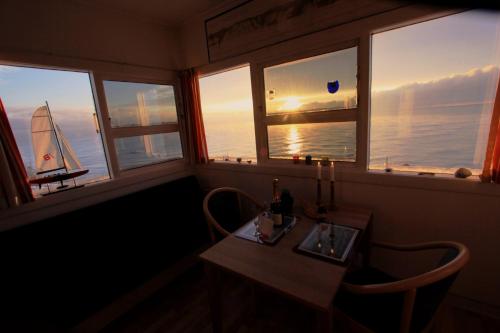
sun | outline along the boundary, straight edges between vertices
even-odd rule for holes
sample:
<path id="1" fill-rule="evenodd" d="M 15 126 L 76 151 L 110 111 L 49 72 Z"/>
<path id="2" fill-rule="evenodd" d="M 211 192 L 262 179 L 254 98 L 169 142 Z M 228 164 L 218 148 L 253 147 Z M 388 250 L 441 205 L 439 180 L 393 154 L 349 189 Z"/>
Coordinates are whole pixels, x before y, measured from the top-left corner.
<path id="1" fill-rule="evenodd" d="M 299 98 L 294 96 L 291 96 L 284 98 L 284 102 L 282 106 L 279 109 L 279 111 L 293 111 L 298 109 L 302 104 L 299 99 Z"/>

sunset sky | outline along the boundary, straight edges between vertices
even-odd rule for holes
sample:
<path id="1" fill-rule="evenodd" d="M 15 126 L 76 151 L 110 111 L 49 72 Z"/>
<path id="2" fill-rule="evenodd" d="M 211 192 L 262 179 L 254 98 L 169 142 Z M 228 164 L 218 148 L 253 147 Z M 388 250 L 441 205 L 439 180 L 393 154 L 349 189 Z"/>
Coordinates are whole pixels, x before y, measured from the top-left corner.
<path id="1" fill-rule="evenodd" d="M 377 34 L 373 35 L 372 56 L 372 90 L 376 91 L 393 89 L 400 86 L 417 82 L 426 82 L 469 72 L 473 69 L 482 69 L 488 66 L 500 66 L 500 14 L 476 10 Z M 203 110 L 207 112 L 232 112 L 251 108 L 251 93 L 248 88 L 249 76 L 248 71 L 241 69 L 225 73 L 224 79 L 217 75 L 204 77 L 200 82 L 202 96 Z M 345 70 L 341 70 L 342 75 L 327 77 L 324 73 L 332 73 L 332 68 L 322 68 L 314 65 L 302 67 L 303 73 L 293 73 L 298 77 L 302 77 L 302 82 L 293 83 L 299 89 L 276 96 L 284 103 L 299 106 L 323 95 L 326 90 L 326 81 L 345 78 L 340 82 L 341 88 L 337 94 L 344 94 L 346 75 Z M 312 91 L 310 82 L 318 83 L 313 87 L 324 87 L 324 91 Z M 289 77 L 283 77 L 284 84 L 288 84 Z M 342 68 L 350 65 L 343 60 Z M 350 81 L 347 86 L 353 86 Z"/>
<path id="2" fill-rule="evenodd" d="M 500 65 L 500 14 L 481 11 L 472 11 L 373 35 L 372 51 L 372 87 L 374 91 L 392 89 L 399 86 L 415 82 L 425 82 L 468 72 L 472 69 Z M 94 106 L 88 73 L 69 72 L 5 66 L 0 66 L 0 95 L 6 107 L 15 109 L 26 107 L 33 109 L 42 104 L 47 100 L 54 111 L 63 110 L 72 110 L 72 117 L 77 112 L 94 112 Z M 328 68 L 321 59 L 306 66 L 294 65 L 292 70 L 287 66 L 275 66 L 270 72 L 281 72 L 282 82 L 276 81 L 270 85 L 278 91 L 273 103 L 268 100 L 269 105 L 276 104 L 275 108 L 284 111 L 291 111 L 311 102 L 322 102 L 330 96 L 342 99 L 353 94 L 353 84 L 351 67 L 355 65 L 346 55 L 356 54 L 347 50 L 339 53 L 332 64 L 339 64 L 337 73 L 335 68 Z M 204 112 L 229 112 L 252 109 L 252 104 L 248 70 L 242 68 L 226 73 L 223 80 L 216 76 L 203 78 L 200 82 Z M 341 89 L 334 95 L 326 93 L 326 83 L 330 80 L 339 80 Z"/>
<path id="3" fill-rule="evenodd" d="M 94 109 L 94 105 L 91 87 L 88 73 L 64 71 L 58 71 L 39 69 L 24 67 L 0 66 L 0 96 L 6 106 L 16 107 L 35 107 L 43 105 L 47 99 L 51 108 L 76 109 L 80 110 L 89 109 Z"/>
<path id="4" fill-rule="evenodd" d="M 481 68 L 492 65 L 500 66 L 500 15 L 495 12 L 488 12 L 475 10 L 450 16 L 373 35 L 372 54 L 372 90 L 385 90 L 415 82 L 426 82 L 450 76 L 456 74 L 463 74 L 474 68 Z"/>
<path id="5" fill-rule="evenodd" d="M 408 116 L 406 125 L 399 117 L 405 108 L 400 105 L 401 96 L 406 96 L 407 115 L 412 115 L 413 107 L 420 106 L 419 113 L 431 112 L 435 121 L 437 112 L 424 103 L 430 102 L 450 104 L 475 102 L 482 106 L 481 117 L 474 118 L 477 123 L 467 125 L 471 132 L 465 141 L 482 148 L 487 132 L 492 99 L 485 90 L 494 90 L 500 61 L 500 14 L 491 12 L 471 11 L 375 34 L 372 39 L 371 70 L 372 104 L 372 125 L 387 115 L 395 121 L 398 129 L 414 123 Z M 59 71 L 0 65 L 0 94 L 14 131 L 22 132 L 22 149 L 28 152 L 31 116 L 35 109 L 48 101 L 55 120 L 72 136 L 90 137 L 100 145 L 92 117 L 95 110 L 89 72 Z M 264 70 L 266 104 L 267 112 L 289 112 L 356 107 L 356 82 L 357 48 L 351 48 L 336 52 L 270 67 Z M 253 159 L 255 155 L 255 138 L 251 84 L 249 66 L 201 78 L 200 85 L 203 116 L 205 120 L 207 139 L 214 149 L 224 154 L 237 154 Z M 126 87 L 108 87 L 108 100 L 122 116 L 128 112 L 127 118 L 133 117 L 139 86 L 126 84 Z M 301 133 L 292 124 L 287 135 L 283 134 L 289 151 L 298 150 L 297 142 L 307 143 L 306 138 L 319 133 L 316 126 L 311 126 L 310 133 Z M 169 110 L 161 111 L 162 116 L 174 116 L 173 92 L 155 88 L 153 96 L 162 105 L 168 105 Z M 354 131 L 345 129 L 345 143 L 338 147 L 344 152 L 349 144 L 353 144 Z M 337 80 L 341 83 L 339 91 L 331 95 L 327 90 L 327 83 Z M 483 154 L 480 149 L 475 148 L 475 164 Z M 458 119 L 453 112 L 443 123 Z M 392 149 L 388 141 L 381 140 L 381 146 Z M 276 147 L 283 146 L 282 137 L 276 141 Z M 380 156 L 393 155 L 392 151 L 379 153 Z M 424 82 L 410 89 L 406 86 Z M 311 151 L 319 148 L 309 147 Z M 325 145 L 331 147 L 331 142 Z"/>

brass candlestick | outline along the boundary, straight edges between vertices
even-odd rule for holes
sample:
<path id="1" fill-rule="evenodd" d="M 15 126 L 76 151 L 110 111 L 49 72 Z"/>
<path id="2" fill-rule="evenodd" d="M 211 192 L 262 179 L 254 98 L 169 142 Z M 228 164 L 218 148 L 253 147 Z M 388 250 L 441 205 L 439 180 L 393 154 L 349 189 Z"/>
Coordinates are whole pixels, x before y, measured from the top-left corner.
<path id="1" fill-rule="evenodd" d="M 336 209 L 335 204 L 335 190 L 334 183 L 336 183 L 332 180 L 331 182 L 330 180 L 330 203 L 329 207 L 331 211 L 335 210 Z"/>
<path id="2" fill-rule="evenodd" d="M 321 205 L 321 180 L 319 179 L 317 179 L 317 196 L 316 205 L 318 206 L 318 210 Z"/>

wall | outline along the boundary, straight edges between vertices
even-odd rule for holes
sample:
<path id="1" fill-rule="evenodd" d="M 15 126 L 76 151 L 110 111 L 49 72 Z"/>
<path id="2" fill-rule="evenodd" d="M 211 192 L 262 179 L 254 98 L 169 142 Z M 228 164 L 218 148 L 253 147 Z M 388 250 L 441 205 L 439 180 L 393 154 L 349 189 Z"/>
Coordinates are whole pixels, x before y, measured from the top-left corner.
<path id="1" fill-rule="evenodd" d="M 499 239 L 500 231 L 500 191 L 495 184 L 481 184 L 472 180 L 442 179 L 432 179 L 428 177 L 389 175 L 345 170 L 337 172 L 336 201 L 340 203 L 347 203 L 369 208 L 373 210 L 373 239 L 393 242 L 404 243 L 439 240 L 453 240 L 462 242 L 471 250 L 471 260 L 453 287 L 452 292 L 456 294 L 473 300 L 500 307 L 500 266 L 497 259 L 500 255 Z M 263 201 L 270 200 L 272 188 L 272 179 L 278 176 L 282 188 L 288 188 L 296 199 L 315 201 L 315 191 L 314 170 L 294 172 L 281 168 L 239 166 L 227 168 L 223 166 L 198 167 L 198 174 L 202 187 L 209 188 L 224 186 L 233 186 L 243 189 Z M 405 266 L 412 266 L 407 262 L 383 262 L 379 261 L 384 266 L 400 267 L 397 271 L 403 274 L 407 271 Z M 328 193 L 325 186 L 323 193 Z"/>
<path id="2" fill-rule="evenodd" d="M 472 259 L 453 287 L 452 293 L 490 306 L 500 311 L 500 266 L 497 262 L 500 255 L 500 187 L 489 184 L 482 184 L 475 180 L 448 179 L 417 176 L 377 174 L 360 170 L 345 169 L 339 178 L 336 189 L 339 202 L 350 203 L 370 208 L 374 211 L 374 239 L 406 243 L 436 240 L 454 240 L 462 242 L 470 248 Z M 270 47 L 216 63 L 209 64 L 204 33 L 204 21 L 202 17 L 194 18 L 185 24 L 182 30 L 183 50 L 187 67 L 198 67 L 202 73 L 219 70 L 243 62 L 258 63 L 270 57 L 293 52 L 298 49 L 321 48 L 329 37 L 348 40 L 383 27 L 394 27 L 427 17 L 443 15 L 432 8 L 410 7 L 389 13 L 385 13 L 338 27 L 333 31 L 325 31 L 305 36 Z M 208 166 L 200 166 L 197 170 L 202 186 L 209 188 L 224 186 L 233 186 L 245 190 L 264 201 L 270 199 L 272 179 L 278 175 L 283 187 L 290 189 L 294 197 L 315 200 L 314 172 L 303 168 L 261 165 L 254 166 L 212 164 Z M 378 256 L 377 261 L 388 266 L 399 268 L 401 272 L 407 271 L 408 262 L 383 262 Z"/>
<path id="3" fill-rule="evenodd" d="M 56 56 L 76 59 L 134 65 L 165 69 L 177 69 L 181 67 L 178 36 L 177 32 L 164 26 L 135 17 L 94 8 L 64 0 L 32 1 L 5 0 L 0 3 L 0 60 L 15 59 L 20 55 L 47 56 Z"/>
<path id="4" fill-rule="evenodd" d="M 68 0 L 2 0 L 0 4 L 0 63 L 37 65 L 62 68 L 92 70 L 95 78 L 109 77 L 124 80 L 131 80 L 135 79 L 161 81 L 176 79 L 176 70 L 182 68 L 179 34 L 176 30 L 162 25 L 155 21 L 118 11 L 99 8 Z M 192 170 L 189 165 L 189 147 L 186 145 L 186 160 L 134 170 L 118 179 L 87 186 L 74 192 L 70 191 L 61 196 L 57 195 L 40 198 L 34 202 L 0 212 L 0 232 L 108 200 L 192 174 Z M 96 98 L 97 107 L 101 101 Z M 0 193 L 0 200 L 4 195 Z"/>
<path id="5" fill-rule="evenodd" d="M 186 20 L 179 30 L 181 41 L 181 49 L 184 68 L 197 67 L 208 63 L 208 52 L 205 33 L 205 19 L 217 15 L 246 2 L 246 0 L 235 0 L 233 1 L 227 1 L 203 13 L 197 14 Z"/>

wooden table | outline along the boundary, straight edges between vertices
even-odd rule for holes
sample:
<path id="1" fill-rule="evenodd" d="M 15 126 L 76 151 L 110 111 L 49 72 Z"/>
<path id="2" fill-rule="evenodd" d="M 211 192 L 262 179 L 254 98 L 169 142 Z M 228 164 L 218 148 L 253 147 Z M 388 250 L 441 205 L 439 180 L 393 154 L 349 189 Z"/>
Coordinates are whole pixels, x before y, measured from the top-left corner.
<path id="1" fill-rule="evenodd" d="M 302 216 L 294 228 L 273 246 L 256 243 L 230 235 L 200 255 L 205 264 L 206 271 L 209 282 L 210 305 L 214 332 L 222 332 L 222 327 L 220 270 L 228 271 L 306 305 L 316 310 L 318 314 L 318 330 L 324 332 L 332 332 L 332 315 L 333 300 L 347 270 L 348 266 L 327 262 L 295 252 L 293 248 L 303 240 L 314 225 L 314 221 Z M 362 229 L 361 237 L 353 251 L 359 251 L 369 238 L 369 228 L 372 214 L 369 210 L 353 208 L 340 208 L 331 214 L 336 224 L 342 224 Z"/>

